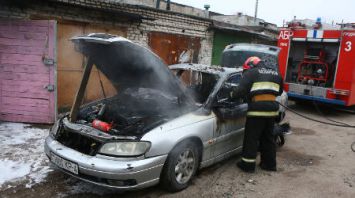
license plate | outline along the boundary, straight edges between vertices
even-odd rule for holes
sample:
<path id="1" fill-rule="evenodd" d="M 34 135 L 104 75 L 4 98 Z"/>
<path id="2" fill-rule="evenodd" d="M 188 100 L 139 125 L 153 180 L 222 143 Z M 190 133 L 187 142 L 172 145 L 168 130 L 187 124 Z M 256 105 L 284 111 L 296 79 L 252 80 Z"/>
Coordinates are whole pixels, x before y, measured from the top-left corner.
<path id="1" fill-rule="evenodd" d="M 74 163 L 64 159 L 52 153 L 51 154 L 51 161 L 58 166 L 72 173 L 77 174 L 78 174 L 78 165 Z"/>

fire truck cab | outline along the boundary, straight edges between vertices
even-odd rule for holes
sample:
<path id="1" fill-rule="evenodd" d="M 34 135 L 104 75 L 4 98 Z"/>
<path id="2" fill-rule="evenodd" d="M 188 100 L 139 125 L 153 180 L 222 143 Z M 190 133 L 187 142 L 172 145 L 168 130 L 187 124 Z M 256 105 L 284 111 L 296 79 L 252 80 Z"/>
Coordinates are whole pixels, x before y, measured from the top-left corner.
<path id="1" fill-rule="evenodd" d="M 298 24 L 290 27 L 281 29 L 278 39 L 278 45 L 281 49 L 279 56 L 279 63 L 280 71 L 284 79 L 284 89 L 287 91 L 290 98 L 305 100 L 309 100 L 338 105 L 347 106 L 355 105 L 355 24 L 341 25 L 344 27 L 337 29 L 322 29 L 319 25 L 312 28 L 307 28 Z"/>

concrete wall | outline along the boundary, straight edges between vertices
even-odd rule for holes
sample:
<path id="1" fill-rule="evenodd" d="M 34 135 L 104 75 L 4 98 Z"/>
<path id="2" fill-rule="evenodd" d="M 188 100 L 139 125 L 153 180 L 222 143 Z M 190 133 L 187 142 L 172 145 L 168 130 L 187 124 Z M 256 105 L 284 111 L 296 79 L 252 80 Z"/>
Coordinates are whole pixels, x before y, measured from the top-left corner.
<path id="1" fill-rule="evenodd" d="M 264 22 L 264 20 L 263 20 L 245 15 L 224 15 L 220 16 L 213 16 L 212 19 L 219 21 L 236 25 L 243 26 L 259 26 L 260 22 Z"/>
<path id="2" fill-rule="evenodd" d="M 191 15 L 202 17 L 206 17 L 206 13 L 204 9 L 201 9 L 190 6 L 185 5 L 172 2 L 171 2 L 170 6 L 170 10 L 176 12 Z M 135 5 L 142 5 L 154 8 L 156 8 L 156 1 L 158 0 L 114 0 L 117 2 Z M 159 9 L 165 10 L 167 5 L 166 1 L 162 0 L 161 0 Z M 200 7 L 203 8 L 204 6 L 202 3 Z"/>
<path id="3" fill-rule="evenodd" d="M 277 31 L 277 25 L 275 24 L 269 23 L 262 19 L 252 17 L 247 15 L 238 14 L 236 15 L 225 15 L 215 16 L 211 16 L 212 19 L 223 22 L 241 26 L 251 26 L 258 27 L 258 26 L 267 28 L 271 30 Z"/>

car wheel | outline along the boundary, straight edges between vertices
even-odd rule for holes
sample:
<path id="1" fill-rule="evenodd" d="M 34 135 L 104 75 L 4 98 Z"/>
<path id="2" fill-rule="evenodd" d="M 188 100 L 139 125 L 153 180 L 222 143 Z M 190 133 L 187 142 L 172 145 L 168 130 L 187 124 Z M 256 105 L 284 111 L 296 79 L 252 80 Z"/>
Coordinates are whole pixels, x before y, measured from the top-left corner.
<path id="1" fill-rule="evenodd" d="M 282 147 L 284 145 L 285 141 L 284 136 L 282 135 L 276 135 L 275 138 L 275 142 L 278 147 Z"/>
<path id="2" fill-rule="evenodd" d="M 194 142 L 190 141 L 185 141 L 178 144 L 169 154 L 166 162 L 163 169 L 161 177 L 161 183 L 165 189 L 170 190 L 168 191 L 175 192 L 180 191 L 187 188 L 192 178 L 195 174 L 197 170 L 199 163 L 199 157 L 198 146 Z"/>

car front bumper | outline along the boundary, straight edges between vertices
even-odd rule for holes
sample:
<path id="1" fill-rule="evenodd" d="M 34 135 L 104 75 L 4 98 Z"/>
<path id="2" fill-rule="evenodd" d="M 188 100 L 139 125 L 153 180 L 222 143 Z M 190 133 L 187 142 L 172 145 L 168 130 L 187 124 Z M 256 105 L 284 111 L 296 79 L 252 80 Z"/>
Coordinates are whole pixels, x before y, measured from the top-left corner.
<path id="1" fill-rule="evenodd" d="M 75 174 L 58 167 L 61 170 L 66 173 L 82 180 L 102 186 L 125 190 L 130 190 L 143 188 L 155 185 L 155 184 L 159 183 L 159 177 L 166 159 L 168 155 L 165 155 L 147 158 L 118 158 L 99 155 L 93 156 L 86 155 L 65 146 L 55 140 L 51 136 L 47 136 L 45 143 L 45 152 L 50 159 L 52 154 L 54 154 L 62 158 L 78 165 L 78 174 Z"/>

